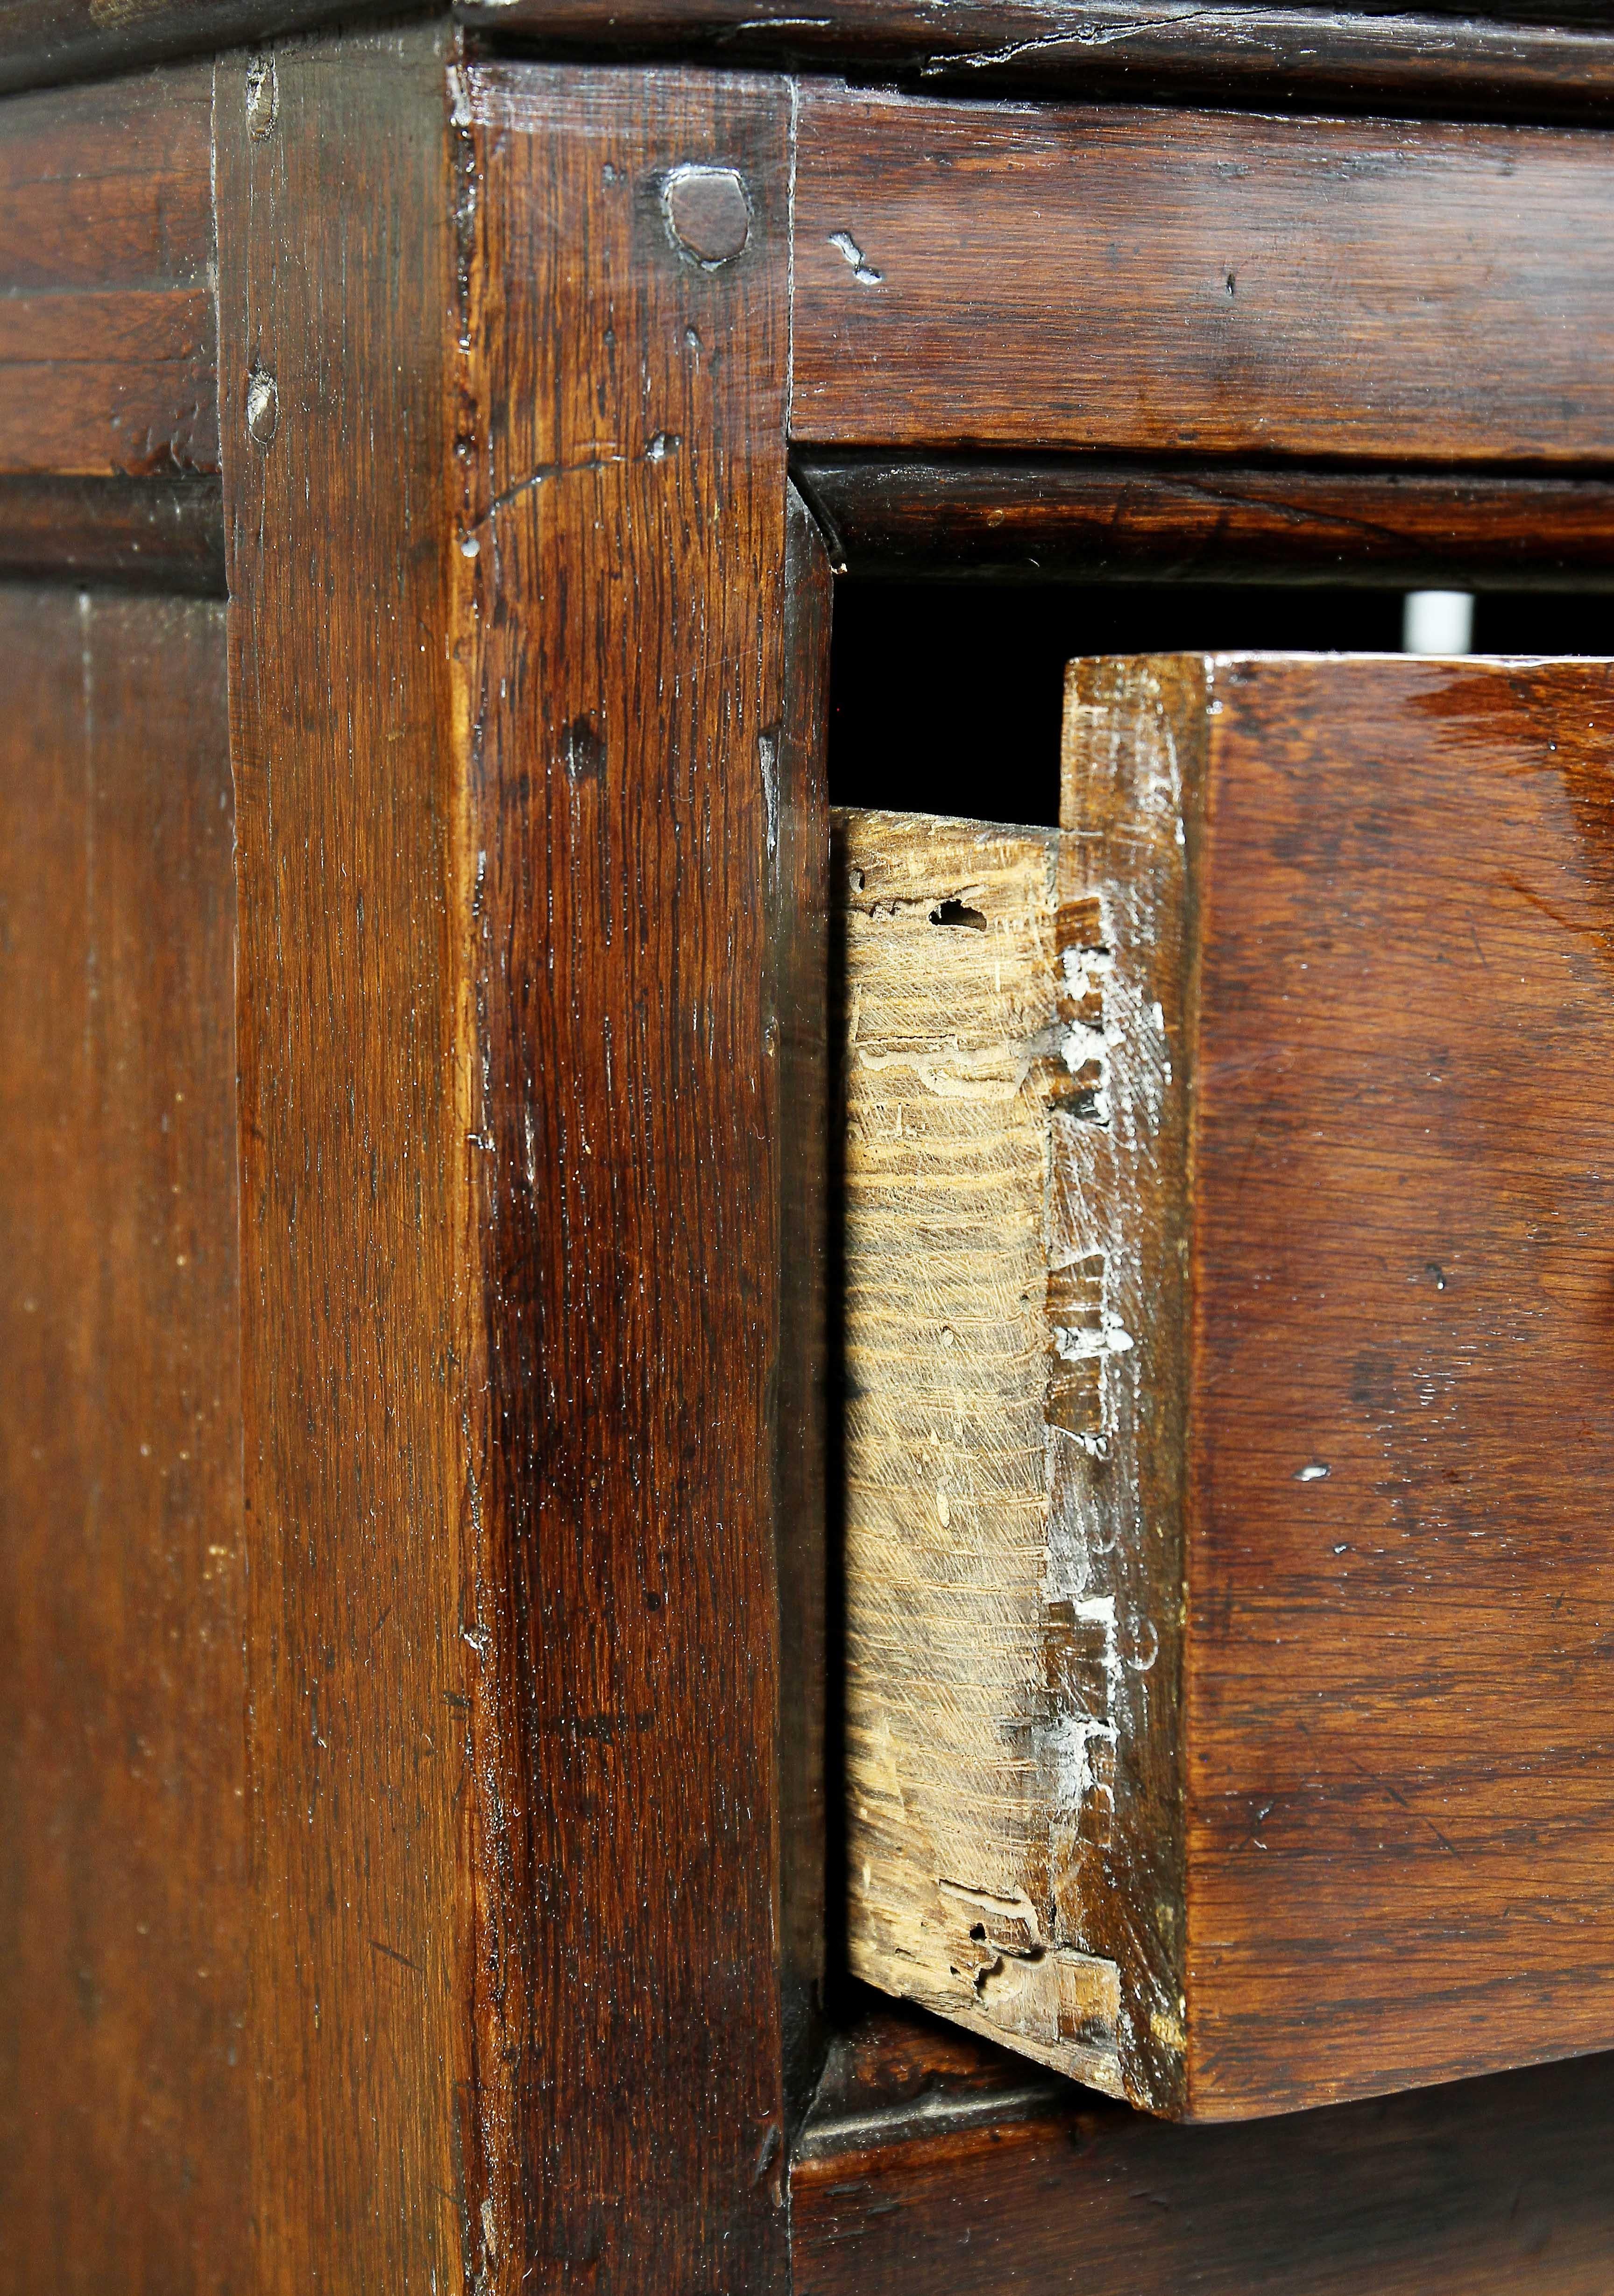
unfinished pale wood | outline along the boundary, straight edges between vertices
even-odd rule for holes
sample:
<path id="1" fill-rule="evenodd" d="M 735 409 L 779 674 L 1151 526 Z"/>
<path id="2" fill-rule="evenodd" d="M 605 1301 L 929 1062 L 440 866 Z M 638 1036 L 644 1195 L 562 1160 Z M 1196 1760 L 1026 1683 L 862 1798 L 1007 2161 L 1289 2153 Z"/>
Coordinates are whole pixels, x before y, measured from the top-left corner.
<path id="1" fill-rule="evenodd" d="M 1167 1536 L 1158 1556 L 1136 1526 L 1157 1516 L 1152 1485 L 1180 1467 L 1181 1445 L 1162 1415 L 1159 1457 L 1140 1466 L 1140 1372 L 1174 1394 L 1179 1255 L 1159 1210 L 1181 1158 L 1180 1086 L 1162 1033 L 1177 1013 L 1182 872 L 1173 784 L 1142 747 L 1120 752 L 1091 840 L 885 813 L 838 816 L 837 882 L 844 954 L 849 1951 L 856 1972 L 1114 2094 L 1168 2105 L 1178 2077 L 1175 1753 L 1160 1691 L 1175 1678 L 1177 1622 Z M 1110 840 L 1143 855 L 1119 912 L 1102 880 Z"/>

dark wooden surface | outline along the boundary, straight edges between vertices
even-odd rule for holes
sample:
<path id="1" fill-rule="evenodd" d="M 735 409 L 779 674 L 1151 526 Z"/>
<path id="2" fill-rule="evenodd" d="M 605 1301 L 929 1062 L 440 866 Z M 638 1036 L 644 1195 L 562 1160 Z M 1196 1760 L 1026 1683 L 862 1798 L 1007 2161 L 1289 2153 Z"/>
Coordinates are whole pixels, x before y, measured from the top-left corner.
<path id="1" fill-rule="evenodd" d="M 780 1595 L 774 1437 L 780 1321 L 781 1070 L 796 1022 L 777 1003 L 791 963 L 775 890 L 810 862 L 797 789 L 780 784 L 784 598 L 789 95 L 782 83 L 695 74 L 515 67 L 471 72 L 466 160 L 479 178 L 468 332 L 479 352 L 472 428 L 486 447 L 466 473 L 467 621 L 479 634 L 471 676 L 468 840 L 477 859 L 471 917 L 471 1222 L 480 1256 L 481 1357 L 496 1402 L 476 1464 L 485 1722 L 520 1774 L 497 1839 L 504 1966 L 484 1973 L 484 2080 L 496 2079 L 522 2182 L 513 2238 L 538 2287 L 773 2290 L 786 2280 L 779 1902 Z M 750 212 L 743 251 L 710 269 L 676 245 L 662 216 L 661 186 L 678 166 L 736 170 Z"/>
<path id="2" fill-rule="evenodd" d="M 0 472 L 177 475 L 218 467 L 211 266 L 210 70 L 195 65 L 109 85 L 18 96 L 0 107 Z"/>
<path id="3" fill-rule="evenodd" d="M 250 2280 L 258 2290 L 458 2287 L 464 2257 L 482 2256 L 471 2021 L 477 1791 L 466 1741 L 479 1628 L 463 1447 L 467 1288 L 455 791 L 449 650 L 447 330 L 453 306 L 444 35 L 429 29 L 318 43 L 280 53 L 274 133 L 249 134 L 245 58 L 219 62 L 217 163 L 232 752 L 238 802 L 240 1105 L 250 1780 L 253 1890 Z"/>
<path id="4" fill-rule="evenodd" d="M 807 451 L 797 458 L 796 478 L 823 521 L 839 571 L 894 578 L 962 574 L 996 579 L 1359 583 L 1372 586 L 1601 588 L 1614 582 L 1614 484 L 1601 479 L 1129 463 L 1098 455 L 954 461 Z"/>
<path id="5" fill-rule="evenodd" d="M 618 0 L 458 0 L 461 19 L 491 36 L 794 64 L 814 70 L 876 71 L 918 87 L 1165 96 L 1321 108 L 1525 117 L 1595 116 L 1614 87 L 1614 43 L 1595 12 L 1512 4 L 1489 22 L 1483 9 L 1434 10 L 1183 4 L 1183 0 L 847 0 L 804 10 L 793 0 L 644 0 L 627 9 Z"/>
<path id="6" fill-rule="evenodd" d="M 829 0 L 807 16 L 790 0 L 460 0 L 463 20 L 497 40 L 520 39 L 553 48 L 671 54 L 898 72 L 922 85 L 947 82 L 1043 90 L 1207 93 L 1234 99 L 1549 115 L 1595 111 L 1614 82 L 1606 0 L 1507 0 L 1413 12 L 1376 0 L 1358 12 L 1322 6 L 1184 5 L 1176 0 Z M 101 5 L 97 0 L 0 0 L 0 92 L 120 72 L 187 54 L 201 54 L 385 11 L 381 0 L 145 0 L 139 8 Z"/>
<path id="7" fill-rule="evenodd" d="M 131 71 L 184 55 L 209 56 L 215 52 L 328 23 L 393 12 L 380 0 L 137 0 L 137 4 L 109 5 L 106 0 L 0 0 L 0 92 Z"/>
<path id="8" fill-rule="evenodd" d="M 219 182 L 233 710 L 240 828 L 245 1357 L 258 2080 L 254 2169 L 261 2279 L 289 2291 L 320 2275 L 399 2284 L 766 2290 L 784 2279 L 781 1705 L 778 1398 L 781 1072 L 797 1062 L 792 903 L 811 864 L 811 713 L 784 731 L 787 92 L 781 84 L 635 70 L 479 70 L 450 86 L 446 33 L 423 30 L 281 51 L 271 132 L 250 133 L 242 64 L 219 66 Z M 661 205 L 669 170 L 704 164 L 742 178 L 745 247 L 712 268 L 674 242 Z M 386 440 L 389 485 L 379 490 L 354 438 Z"/>
<path id="9" fill-rule="evenodd" d="M 1600 143 L 1573 131 L 976 104 L 868 94 L 807 82 L 801 95 L 795 205 L 793 438 L 814 445 L 1028 450 L 1077 447 L 1126 451 L 1490 463 L 1527 461 L 1595 463 L 1614 447 L 1614 206 Z"/>
<path id="10" fill-rule="evenodd" d="M 243 1598 L 234 1153 L 232 821 L 221 609 L 201 602 L 93 602 L 64 589 L 0 589 L 0 934 L 5 984 L 0 1001 L 0 2288 L 189 2296 L 241 2288 L 247 2103 L 242 1646 Z"/>
<path id="11" fill-rule="evenodd" d="M 223 596 L 225 586 L 222 497 L 217 480 L 171 481 L 128 479 L 0 476 L 0 578 L 45 578 L 184 595 Z"/>
<path id="12" fill-rule="evenodd" d="M 1190 2109 L 1203 2115 L 1270 2111 L 1614 2045 L 1614 1729 L 1606 1695 L 1614 1578 L 1602 1494 L 1614 1468 L 1608 1199 L 1614 1125 L 1603 1081 L 1614 1047 L 1613 668 L 1606 661 L 1536 666 L 1258 657 L 1217 664 L 1205 796 L 1193 1276 L 1196 1300 L 1185 1672 Z"/>
<path id="13" fill-rule="evenodd" d="M 874 2288 L 911 2296 L 994 2296 L 1005 2286 L 1054 2296 L 1132 2296 L 1189 2290 L 1204 2296 L 1605 2296 L 1614 2242 L 1614 2185 L 1607 2169 L 1614 2132 L 1614 2058 L 1603 2056 L 1228 2129 L 1174 2128 L 1056 2081 L 908 2012 L 865 2008 L 836 2047 L 791 2172 L 795 2284 L 801 2296 L 859 2296 Z"/>
<path id="14" fill-rule="evenodd" d="M 799 2119 L 820 2070 L 822 2005 L 826 1972 L 827 1736 L 830 1683 L 827 1456 L 832 1412 L 828 1357 L 831 1271 L 828 883 L 830 857 L 826 758 L 833 576 L 820 528 L 793 487 L 788 499 L 783 701 L 770 917 L 778 1024 L 780 1218 L 776 1253 L 781 1283 L 775 1497 L 779 1562 L 781 1888 L 787 2118 Z"/>

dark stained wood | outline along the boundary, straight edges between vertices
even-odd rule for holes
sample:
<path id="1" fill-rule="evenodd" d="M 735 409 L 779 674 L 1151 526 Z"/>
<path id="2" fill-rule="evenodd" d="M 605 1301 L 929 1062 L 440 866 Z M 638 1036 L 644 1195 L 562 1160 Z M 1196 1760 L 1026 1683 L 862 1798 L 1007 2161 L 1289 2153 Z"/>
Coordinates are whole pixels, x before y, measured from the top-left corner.
<path id="1" fill-rule="evenodd" d="M 234 1137 L 232 823 L 221 609 L 201 603 L 88 600 L 61 589 L 0 589 L 6 706 L 0 717 L 0 2286 L 191 2296 L 241 2287 L 248 2081 L 242 1666 L 242 1557 Z"/>
<path id="2" fill-rule="evenodd" d="M 1271 581 L 1417 586 L 1600 588 L 1614 583 L 1614 485 L 1605 480 L 1416 472 L 1361 472 L 1132 464 L 1101 456 L 970 461 L 815 454 L 798 457 L 796 478 L 823 519 L 839 571 L 899 577 L 963 573 L 1001 579 Z"/>
<path id="3" fill-rule="evenodd" d="M 827 1294 L 831 1236 L 828 1190 L 830 1098 L 827 930 L 830 855 L 826 767 L 832 572 L 819 526 L 792 487 L 787 530 L 783 703 L 770 919 L 777 980 L 781 1218 L 776 1252 L 781 1288 L 776 1497 L 780 1584 L 780 1802 L 787 2111 L 798 2118 L 820 2067 L 819 2015 L 826 1972 L 826 1738 L 829 1685 L 826 1449 L 830 1426 Z"/>
<path id="4" fill-rule="evenodd" d="M 479 2256 L 478 2102 L 470 2004 L 476 1933 L 473 1832 L 481 1791 L 467 1746 L 479 1626 L 463 1439 L 472 1259 L 463 1214 L 466 1149 L 455 747 L 449 647 L 447 346 L 455 290 L 448 201 L 445 35 L 429 29 L 281 51 L 274 134 L 249 134 L 245 57 L 217 66 L 219 250 L 233 759 L 238 800 L 240 1097 L 249 1751 L 254 1895 L 250 2269 L 258 2289 L 459 2287 L 463 2256 Z M 248 434 L 249 375 L 274 377 L 267 446 Z M 354 441 L 383 441 L 387 484 Z"/>
<path id="5" fill-rule="evenodd" d="M 479 1726 L 517 1779 L 497 1821 L 499 1964 L 479 1971 L 481 2076 L 519 2153 L 518 2251 L 548 2287 L 773 2290 L 785 2283 L 780 1866 L 780 1495 L 805 1490 L 800 1468 L 774 1453 L 782 1314 L 780 1124 L 799 1098 L 780 1080 L 805 1027 L 787 909 L 815 862 L 810 693 L 798 705 L 782 778 L 789 94 L 783 84 L 700 74 L 489 67 L 469 74 L 466 162 L 479 182 L 468 332 L 479 352 L 471 426 L 487 447 L 466 470 L 466 624 L 478 634 L 469 702 L 471 1223 L 480 1256 L 481 1357 L 495 1399 L 473 1458 L 479 1533 L 477 1634 L 487 1637 Z M 674 243 L 661 206 L 669 171 L 693 165 L 738 171 L 752 216 L 744 251 L 710 268 Z"/>
<path id="6" fill-rule="evenodd" d="M 797 887 L 811 881 L 819 771 L 809 690 L 785 711 L 788 92 L 781 83 L 640 70 L 472 70 L 453 82 L 443 27 L 283 49 L 269 133 L 242 59 L 220 64 L 218 162 L 234 755 L 241 805 L 244 1331 L 259 2079 L 253 2186 L 265 2282 L 613 2289 L 781 2286 L 785 2273 L 782 1852 L 810 1833 L 781 1810 L 782 1635 L 798 1629 L 777 1547 L 782 1496 L 807 1490 L 809 1464 L 780 1451 L 782 1113 L 811 1105 Z M 662 209 L 668 172 L 692 164 L 739 171 L 750 215 L 744 250 L 714 265 L 680 251 Z M 354 438 L 387 442 L 383 488 Z"/>
<path id="7" fill-rule="evenodd" d="M 1198 93 L 1249 100 L 1551 115 L 1594 112 L 1614 86 L 1614 51 L 1602 0 L 1511 0 L 1414 12 L 1376 0 L 1357 13 L 1319 6 L 1184 5 L 1178 0 L 827 0 L 806 16 L 789 0 L 461 0 L 461 19 L 492 37 L 580 49 L 709 55 L 735 62 L 874 68 L 928 83 L 1089 91 Z M 143 0 L 142 6 L 112 8 L 95 0 L 0 0 L 0 92 L 111 73 L 386 11 L 381 0 Z"/>
<path id="8" fill-rule="evenodd" d="M 123 4 L 109 4 L 109 0 L 0 0 L 0 92 L 105 75 L 134 72 L 143 66 L 187 55 L 200 55 L 324 24 L 390 12 L 384 0 L 123 0 Z"/>
<path id="9" fill-rule="evenodd" d="M 1614 2190 L 1606 2170 L 1614 2133 L 1614 2058 L 1602 2056 L 1229 2129 L 1176 2128 L 1064 2085 L 1027 2079 L 1029 2069 L 911 2014 L 866 2012 L 836 2048 L 792 2168 L 793 2261 L 799 2296 L 860 2296 L 872 2288 L 912 2296 L 995 2296 L 1004 2285 L 1068 2296 L 1137 2296 L 1140 2291 L 1192 2289 L 1198 2296 L 1602 2296 L 1614 2236 Z"/>
<path id="10" fill-rule="evenodd" d="M 1608 1308 L 1614 939 L 1614 666 L 1255 658 L 1217 664 L 1204 798 L 1193 1266 L 1195 1318 L 1185 1673 L 1190 2108 L 1217 2116 L 1310 2103 L 1614 2044 L 1614 1725 L 1604 1696 L 1614 1578 L 1602 1495 L 1614 1469 L 1614 1347 Z"/>
<path id="11" fill-rule="evenodd" d="M 112 478 L 78 479 L 51 476 L 0 476 L 0 577 L 10 579 L 34 576 L 168 594 L 223 596 L 225 589 L 222 495 L 217 480 L 197 479 L 175 482 Z"/>
<path id="12" fill-rule="evenodd" d="M 491 36 L 659 50 L 856 71 L 874 69 L 919 86 L 1111 94 L 1341 108 L 1536 117 L 1596 116 L 1614 89 L 1614 45 L 1597 9 L 1511 4 L 1491 22 L 1483 8 L 1434 11 L 1188 4 L 1174 0 L 829 0 L 806 12 L 792 0 L 648 0 L 626 9 L 619 0 L 459 0 L 458 15 Z"/>
<path id="13" fill-rule="evenodd" d="M 211 285 L 210 71 L 200 64 L 150 78 L 13 98 L 0 108 L 0 473 L 170 474 L 217 470 L 215 329 Z"/>
<path id="14" fill-rule="evenodd" d="M 850 92 L 810 81 L 801 90 L 795 209 L 793 438 L 805 444 L 987 451 L 1080 447 L 1135 453 L 1593 464 L 1614 449 L 1614 205 L 1597 141 L 1569 131 L 1071 108 L 1045 111 Z"/>

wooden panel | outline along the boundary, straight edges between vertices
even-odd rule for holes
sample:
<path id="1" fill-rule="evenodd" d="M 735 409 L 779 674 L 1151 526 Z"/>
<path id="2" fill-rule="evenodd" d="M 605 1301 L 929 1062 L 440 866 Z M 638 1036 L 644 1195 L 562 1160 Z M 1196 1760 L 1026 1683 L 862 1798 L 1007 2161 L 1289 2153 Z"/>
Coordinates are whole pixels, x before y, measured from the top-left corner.
<path id="1" fill-rule="evenodd" d="M 173 594 L 224 596 L 225 582 L 222 498 L 217 480 L 197 479 L 178 482 L 112 478 L 89 479 L 0 476 L 0 575 L 9 579 L 36 576 Z"/>
<path id="2" fill-rule="evenodd" d="M 792 2169 L 795 2284 L 801 2296 L 995 2296 L 1006 2284 L 1054 2296 L 1118 2296 L 1189 2288 L 1204 2296 L 1602 2296 L 1614 2239 L 1614 2192 L 1606 2168 L 1614 2133 L 1614 2058 L 1601 2057 L 1234 2128 L 1181 2129 L 1077 2091 L 1028 2084 L 1025 2068 L 915 2021 L 878 2013 L 864 2017 L 838 2048 Z"/>
<path id="3" fill-rule="evenodd" d="M 483 1242 L 480 1354 L 498 1402 L 475 1465 L 482 1536 L 477 1631 L 487 1634 L 483 1726 L 520 1766 L 521 1785 L 499 1818 L 506 1969 L 485 1972 L 486 2065 L 520 2152 L 523 2251 L 547 2285 L 775 2288 L 785 2279 L 778 1888 L 780 1677 L 774 1383 L 780 1330 L 780 1061 L 799 1025 L 773 975 L 791 875 L 810 865 L 810 815 L 779 781 L 784 609 L 789 97 L 782 84 L 696 74 L 485 68 L 470 75 L 471 155 L 485 183 L 477 210 L 478 421 L 488 441 L 466 506 L 468 624 L 480 634 L 470 701 L 469 832 L 478 1057 L 471 1110 L 472 1218 Z M 714 169 L 700 250 L 678 240 L 663 203 L 675 169 Z"/>
<path id="4" fill-rule="evenodd" d="M 1313 582 L 1415 586 L 1603 588 L 1614 581 L 1614 484 L 1596 479 L 1142 465 L 1094 457 L 962 461 L 818 454 L 799 458 L 796 476 L 825 521 L 840 570 L 894 575 L 966 572 L 996 578 Z"/>
<path id="5" fill-rule="evenodd" d="M 1614 1574 L 1601 1495 L 1614 1470 L 1614 1351 L 1607 1306 L 1614 924 L 1614 668 L 1599 662 L 1520 667 L 1317 659 L 1218 664 L 1207 799 L 1194 1263 L 1196 1345 L 1185 1710 L 1189 1767 L 1191 2097 L 1206 2112 L 1268 2109 L 1614 2044 L 1614 1727 L 1603 1696 Z M 1082 695 L 1096 709 L 1112 689 L 1094 670 Z"/>
<path id="6" fill-rule="evenodd" d="M 1085 816 L 1086 839 L 892 814 L 837 813 L 835 898 L 844 951 L 845 1511 L 848 1949 L 853 1971 L 1110 2091 L 1161 2107 L 1180 2104 L 1181 1869 L 1176 1694 L 1180 1597 L 1185 1104 L 1160 1039 L 1183 1029 L 1182 857 L 1156 745 L 1136 742 Z"/>
<path id="7" fill-rule="evenodd" d="M 1165 113 L 1124 108 L 1044 110 L 884 96 L 808 83 L 802 90 L 796 200 L 793 435 L 805 443 L 940 448 L 1104 447 L 1134 452 L 1419 458 L 1448 462 L 1597 461 L 1614 447 L 1614 210 L 1600 144 L 1553 130 Z"/>
<path id="8" fill-rule="evenodd" d="M 273 132 L 250 135 L 246 59 L 217 67 L 218 184 L 233 758 L 237 793 L 249 1751 L 254 1873 L 251 2271 L 258 2289 L 455 2287 L 477 2234 L 478 2116 L 471 2023 L 474 1773 L 467 1751 L 478 1617 L 457 1422 L 466 1401 L 465 1072 L 455 1056 L 457 889 L 448 578 L 445 319 L 453 308 L 443 36 L 425 29 L 281 51 Z M 385 488 L 356 440 L 389 441 Z"/>
<path id="9" fill-rule="evenodd" d="M 1467 5 L 1450 13 L 1361 12 L 1308 6 L 1181 5 L 1177 0 L 832 0 L 804 14 L 798 0 L 643 0 L 626 10 L 619 0 L 458 0 L 461 19 L 493 35 L 714 52 L 723 57 L 801 63 L 813 70 L 874 65 L 920 86 L 1093 94 L 1100 88 L 1140 97 L 1157 91 L 1281 104 L 1545 116 L 1596 113 L 1614 87 L 1614 43 L 1596 20 L 1598 11 L 1562 0 L 1550 8 L 1509 0 L 1504 23 L 1483 20 L 1494 11 Z"/>
<path id="10" fill-rule="evenodd" d="M 201 603 L 95 603 L 63 590 L 0 590 L 7 705 L 0 722 L 0 2286 L 8 2292 L 124 2290 L 156 2296 L 237 2289 L 245 2193 L 246 2090 L 241 1464 L 234 1161 L 232 825 L 221 609 Z"/>
<path id="11" fill-rule="evenodd" d="M 211 284 L 210 71 L 196 65 L 159 77 L 12 99 L 0 112 L 0 472 L 142 474 L 217 470 L 217 380 Z"/>

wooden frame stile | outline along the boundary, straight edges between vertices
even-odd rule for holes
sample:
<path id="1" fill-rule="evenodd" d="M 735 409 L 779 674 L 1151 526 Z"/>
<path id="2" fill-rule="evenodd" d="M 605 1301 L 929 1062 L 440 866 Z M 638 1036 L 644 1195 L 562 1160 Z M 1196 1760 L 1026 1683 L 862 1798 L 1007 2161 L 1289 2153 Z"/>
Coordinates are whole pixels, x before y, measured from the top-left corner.
<path id="1" fill-rule="evenodd" d="M 823 865 L 815 750 L 823 586 L 796 523 L 799 714 L 785 724 L 788 94 L 782 83 L 695 72 L 467 64 L 443 26 L 299 44 L 220 63 L 218 183 L 233 742 L 240 796 L 242 1120 L 259 2110 L 253 2146 L 260 2285 L 784 2287 L 785 1989 L 799 2005 L 816 1978 L 819 1628 L 781 1630 L 780 1508 L 810 1501 L 815 1391 L 782 1366 L 781 1330 L 823 1315 L 815 1279 L 781 1295 L 779 1230 L 817 1191 L 815 964 L 807 897 Z"/>

